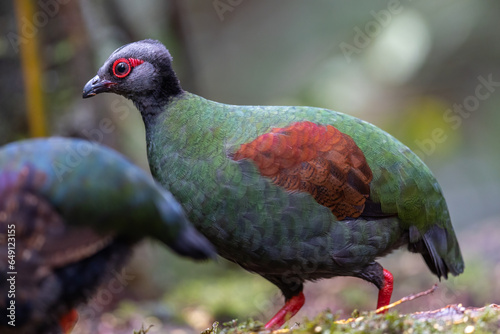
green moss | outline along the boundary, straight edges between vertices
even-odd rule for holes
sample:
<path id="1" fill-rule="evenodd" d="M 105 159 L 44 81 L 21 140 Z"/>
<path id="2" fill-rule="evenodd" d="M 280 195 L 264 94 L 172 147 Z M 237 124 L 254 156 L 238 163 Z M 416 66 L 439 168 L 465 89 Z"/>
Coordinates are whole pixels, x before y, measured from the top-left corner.
<path id="1" fill-rule="evenodd" d="M 418 318 L 413 315 L 401 315 L 396 312 L 392 312 L 384 315 L 379 315 L 372 313 L 364 313 L 359 317 L 349 322 L 338 321 L 337 316 L 329 312 L 322 313 L 312 320 L 306 320 L 300 324 L 296 324 L 290 329 L 283 329 L 272 332 L 276 334 L 334 334 L 338 333 L 383 334 L 446 333 L 474 334 L 500 333 L 500 309 L 496 306 L 489 306 L 484 308 L 452 317 L 443 312 L 441 316 L 435 317 L 430 314 L 425 318 Z M 201 334 L 235 334 L 268 333 L 263 328 L 262 323 L 251 320 L 239 323 L 234 321 L 220 325 L 216 323 L 210 328 Z"/>

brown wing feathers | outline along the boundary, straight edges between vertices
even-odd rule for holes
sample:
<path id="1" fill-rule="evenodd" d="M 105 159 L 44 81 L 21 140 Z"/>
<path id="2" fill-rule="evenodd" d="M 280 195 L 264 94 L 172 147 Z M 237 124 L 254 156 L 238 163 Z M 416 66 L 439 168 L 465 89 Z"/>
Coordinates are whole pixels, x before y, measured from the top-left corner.
<path id="1" fill-rule="evenodd" d="M 233 160 L 250 159 L 255 162 L 261 174 L 271 178 L 274 183 L 290 191 L 300 191 L 310 193 L 318 203 L 331 209 L 332 213 L 339 219 L 347 217 L 359 217 L 363 211 L 365 202 L 369 195 L 370 190 L 369 185 L 372 179 L 372 173 L 361 150 L 357 146 L 350 136 L 344 134 L 330 125 L 323 126 L 310 122 L 296 122 L 285 128 L 276 128 L 248 143 L 241 145 L 233 156 Z"/>

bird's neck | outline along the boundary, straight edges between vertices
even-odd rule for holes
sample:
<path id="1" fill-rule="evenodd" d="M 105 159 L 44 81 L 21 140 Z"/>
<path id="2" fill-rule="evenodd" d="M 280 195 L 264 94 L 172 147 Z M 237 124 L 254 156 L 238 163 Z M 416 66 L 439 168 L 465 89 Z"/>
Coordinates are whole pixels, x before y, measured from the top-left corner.
<path id="1" fill-rule="evenodd" d="M 145 125 L 146 131 L 150 128 L 154 126 L 157 121 L 158 116 L 167 111 L 169 105 L 173 100 L 177 99 L 182 96 L 183 92 L 182 90 L 179 94 L 173 95 L 162 94 L 154 98 L 149 97 L 143 98 L 133 98 L 132 100 L 137 109 L 139 110 L 142 117 Z"/>
<path id="2" fill-rule="evenodd" d="M 146 127 L 153 122 L 158 115 L 164 112 L 170 102 L 175 99 L 183 95 L 184 92 L 181 87 L 180 82 L 171 68 L 167 68 L 162 78 L 157 87 L 159 87 L 153 91 L 149 91 L 145 94 L 132 96 L 129 97 L 133 102 L 137 109 L 140 111 L 146 125 Z"/>
<path id="3" fill-rule="evenodd" d="M 157 117 L 164 111 L 165 107 L 168 103 L 168 99 L 166 102 L 162 99 L 159 100 L 155 99 L 151 99 L 149 96 L 144 98 L 133 98 L 131 99 L 136 107 L 140 112 L 146 127 L 146 129 L 155 122 Z"/>

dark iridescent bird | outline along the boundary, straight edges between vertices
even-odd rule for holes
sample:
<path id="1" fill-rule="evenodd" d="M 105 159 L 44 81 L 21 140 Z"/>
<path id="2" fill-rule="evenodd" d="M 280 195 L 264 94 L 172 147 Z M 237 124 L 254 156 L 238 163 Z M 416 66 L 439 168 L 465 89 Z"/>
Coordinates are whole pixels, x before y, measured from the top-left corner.
<path id="1" fill-rule="evenodd" d="M 131 253 L 131 246 L 143 237 L 153 238 L 165 244 L 178 254 L 196 259 L 206 259 L 214 256 L 215 252 L 211 244 L 191 226 L 182 208 L 172 195 L 156 184 L 150 176 L 113 150 L 86 141 L 74 139 L 53 138 L 15 142 L 0 148 L 0 271 L 0 333 L 57 333 L 68 330 L 76 320 L 76 313 L 72 309 L 85 300 L 114 272 L 119 271 Z M 8 310 L 13 300 L 15 311 Z"/>
<path id="2" fill-rule="evenodd" d="M 159 41 L 145 40 L 123 46 L 113 52 L 95 76 L 84 86 L 83 97 L 89 97 L 104 92 L 112 92 L 130 99 L 139 110 L 145 123 L 148 159 L 153 176 L 180 201 L 194 225 L 213 243 L 220 255 L 269 280 L 280 288 L 285 298 L 285 306 L 266 324 L 267 328 L 279 327 L 304 304 L 303 281 L 340 276 L 354 276 L 372 283 L 379 289 L 378 307 L 388 305 L 392 292 L 392 275 L 378 263 L 377 259 L 404 245 L 412 252 L 421 254 L 431 272 L 440 278 L 463 273 L 464 264 L 441 189 L 428 167 L 409 149 L 395 138 L 373 125 L 346 114 L 321 108 L 284 106 L 236 106 L 211 101 L 183 90 L 172 68 L 169 52 Z"/>

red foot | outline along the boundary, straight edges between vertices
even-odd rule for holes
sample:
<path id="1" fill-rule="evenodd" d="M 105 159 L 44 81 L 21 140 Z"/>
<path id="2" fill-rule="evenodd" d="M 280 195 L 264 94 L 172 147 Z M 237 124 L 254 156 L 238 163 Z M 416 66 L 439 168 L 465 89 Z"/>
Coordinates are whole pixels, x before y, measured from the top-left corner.
<path id="1" fill-rule="evenodd" d="M 387 270 L 385 269 L 383 270 L 384 278 L 384 282 L 383 286 L 379 291 L 377 307 L 377 309 L 381 307 L 389 305 L 393 289 L 393 277 L 391 273 Z M 386 313 L 387 311 L 386 309 L 385 311 L 377 312 L 378 313 Z"/>
<path id="2" fill-rule="evenodd" d="M 265 326 L 265 329 L 276 329 L 282 326 L 285 322 L 296 314 L 301 308 L 305 302 L 305 298 L 302 290 L 299 294 L 286 301 L 285 305 L 277 312 Z"/>
<path id="3" fill-rule="evenodd" d="M 62 316 L 59 320 L 59 324 L 64 334 L 70 333 L 71 331 L 74 327 L 78 319 L 78 314 L 76 310 L 72 309 L 66 314 Z"/>

